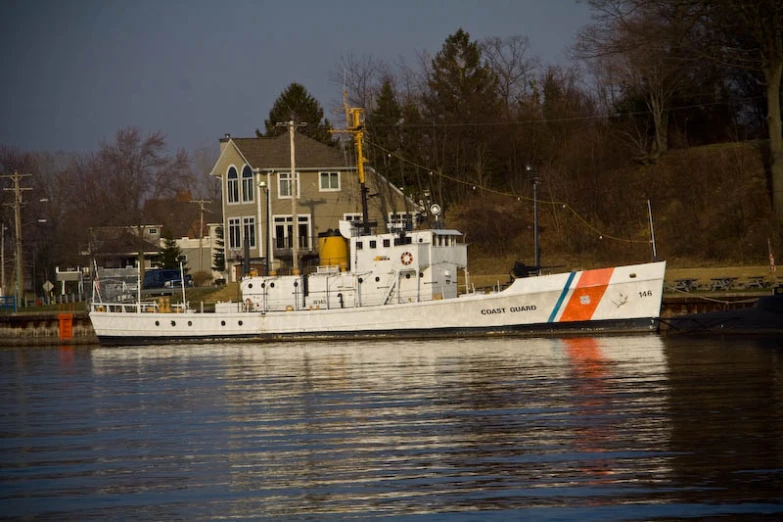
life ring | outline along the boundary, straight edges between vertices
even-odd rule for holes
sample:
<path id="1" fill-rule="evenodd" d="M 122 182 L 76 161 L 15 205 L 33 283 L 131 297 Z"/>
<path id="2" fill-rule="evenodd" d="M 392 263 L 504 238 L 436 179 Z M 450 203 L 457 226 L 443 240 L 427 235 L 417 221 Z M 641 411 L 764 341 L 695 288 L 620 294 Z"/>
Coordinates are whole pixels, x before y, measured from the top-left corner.
<path id="1" fill-rule="evenodd" d="M 405 266 L 410 265 L 413 261 L 413 256 L 414 255 L 409 252 L 404 252 L 401 256 L 401 261 Z"/>

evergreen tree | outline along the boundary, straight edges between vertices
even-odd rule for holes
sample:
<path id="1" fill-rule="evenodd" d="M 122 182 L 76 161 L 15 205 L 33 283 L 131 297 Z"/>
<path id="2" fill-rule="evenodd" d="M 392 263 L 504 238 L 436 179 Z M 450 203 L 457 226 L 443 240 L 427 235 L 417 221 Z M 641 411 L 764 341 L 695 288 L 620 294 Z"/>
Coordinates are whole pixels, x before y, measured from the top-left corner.
<path id="1" fill-rule="evenodd" d="M 433 60 L 431 71 L 427 79 L 427 90 L 423 97 L 423 114 L 433 126 L 427 135 L 427 141 L 439 171 L 469 183 L 444 185 L 441 176 L 436 180 L 434 196 L 442 203 L 463 199 L 467 192 L 466 186 L 470 183 L 485 185 L 492 172 L 492 134 L 488 132 L 485 123 L 495 121 L 499 116 L 500 101 L 497 92 L 497 80 L 491 69 L 482 59 L 481 48 L 477 42 L 471 41 L 468 33 L 461 29 L 449 36 Z"/>
<path id="2" fill-rule="evenodd" d="M 391 154 L 399 153 L 400 145 L 400 124 L 402 117 L 402 111 L 398 102 L 391 82 L 387 79 L 383 83 L 375 102 L 375 108 L 367 119 L 367 125 L 370 142 L 378 146 L 380 150 L 376 151 L 374 146 L 369 148 L 370 161 L 378 167 L 382 167 L 387 178 L 393 183 L 398 186 L 404 185 L 404 176 L 397 165 L 398 161 L 393 161 Z"/>
<path id="3" fill-rule="evenodd" d="M 165 237 L 163 246 L 159 249 L 159 253 L 161 265 L 161 268 L 166 269 L 179 269 L 180 265 L 180 260 L 182 257 L 182 251 L 173 238 L 169 237 Z M 185 267 L 185 272 L 187 272 L 187 267 Z"/>
<path id="4" fill-rule="evenodd" d="M 498 100 L 496 92 L 497 80 L 489 66 L 482 61 L 481 49 L 478 43 L 470 40 L 469 34 L 460 28 L 456 33 L 447 38 L 441 50 L 436 55 L 432 62 L 432 69 L 427 80 L 428 91 L 424 97 L 425 107 L 427 116 L 437 121 L 460 123 L 482 122 L 496 115 Z"/>
<path id="5" fill-rule="evenodd" d="M 323 143 L 331 145 L 335 143 L 330 132 L 332 126 L 328 119 L 324 119 L 324 112 L 318 101 L 300 84 L 292 83 L 284 90 L 276 100 L 269 114 L 269 118 L 265 120 L 265 134 L 257 129 L 256 136 L 276 137 L 287 132 L 287 127 L 277 125 L 277 123 L 287 122 L 292 119 L 297 122 L 302 122 L 308 124 L 297 131 L 307 136 Z"/>
<path id="6" fill-rule="evenodd" d="M 369 130 L 373 136 L 373 141 L 388 151 L 393 152 L 397 150 L 400 144 L 399 133 L 399 126 L 402 116 L 402 111 L 395 92 L 390 80 L 386 79 L 383 83 L 375 103 L 375 108 L 370 115 L 367 122 Z"/>
<path id="7" fill-rule="evenodd" d="M 215 243 L 216 245 L 215 252 L 213 256 L 213 263 L 212 270 L 222 273 L 226 270 L 224 243 L 224 228 L 220 226 L 216 228 L 216 239 Z"/>

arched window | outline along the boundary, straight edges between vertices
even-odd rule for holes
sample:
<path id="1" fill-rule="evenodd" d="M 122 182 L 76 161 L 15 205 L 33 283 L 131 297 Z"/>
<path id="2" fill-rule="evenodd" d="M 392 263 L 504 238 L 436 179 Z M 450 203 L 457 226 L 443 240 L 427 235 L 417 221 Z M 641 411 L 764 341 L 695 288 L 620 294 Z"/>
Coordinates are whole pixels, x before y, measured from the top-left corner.
<path id="1" fill-rule="evenodd" d="M 253 172 L 249 166 L 245 165 L 242 172 L 242 202 L 245 203 L 254 201 L 254 193 Z"/>
<path id="2" fill-rule="evenodd" d="M 229 168 L 227 176 L 227 191 L 228 203 L 239 203 L 239 189 L 238 174 L 236 168 L 232 167 Z"/>

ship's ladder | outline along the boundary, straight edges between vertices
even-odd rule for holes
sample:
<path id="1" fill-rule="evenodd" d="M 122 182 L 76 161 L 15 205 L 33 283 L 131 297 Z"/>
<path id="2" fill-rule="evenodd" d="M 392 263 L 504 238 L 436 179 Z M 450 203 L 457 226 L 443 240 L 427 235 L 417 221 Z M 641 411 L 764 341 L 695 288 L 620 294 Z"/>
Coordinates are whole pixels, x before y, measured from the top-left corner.
<path id="1" fill-rule="evenodd" d="M 397 280 L 395 280 L 391 286 L 383 304 L 386 305 L 391 301 L 396 289 L 397 284 Z"/>

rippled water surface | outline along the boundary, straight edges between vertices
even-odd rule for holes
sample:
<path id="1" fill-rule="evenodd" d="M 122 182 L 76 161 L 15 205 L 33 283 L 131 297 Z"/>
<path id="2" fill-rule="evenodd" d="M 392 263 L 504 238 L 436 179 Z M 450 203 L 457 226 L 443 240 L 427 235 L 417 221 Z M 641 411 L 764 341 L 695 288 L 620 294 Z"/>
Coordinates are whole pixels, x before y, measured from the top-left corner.
<path id="1" fill-rule="evenodd" d="M 776 340 L 667 339 L 644 337 L 195 346 L 124 348 L 0 349 L 0 517 L 69 520 L 108 519 L 203 520 L 267 518 L 309 519 L 536 520 L 574 520 L 775 519 L 783 516 L 783 344 Z"/>

